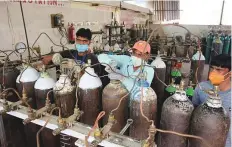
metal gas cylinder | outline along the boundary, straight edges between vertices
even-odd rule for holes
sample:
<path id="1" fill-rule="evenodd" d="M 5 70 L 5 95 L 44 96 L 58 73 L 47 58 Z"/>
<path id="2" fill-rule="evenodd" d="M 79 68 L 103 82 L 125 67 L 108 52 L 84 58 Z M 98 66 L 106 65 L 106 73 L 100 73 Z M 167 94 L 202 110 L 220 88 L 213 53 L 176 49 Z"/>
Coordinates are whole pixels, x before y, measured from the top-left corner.
<path id="1" fill-rule="evenodd" d="M 211 59 L 215 56 L 221 54 L 222 52 L 223 47 L 223 43 L 220 39 L 220 38 L 219 34 L 215 34 L 215 36 L 212 44 L 212 48 Z"/>
<path id="2" fill-rule="evenodd" d="M 230 43 L 231 37 L 228 35 L 226 35 L 224 40 L 223 51 L 224 54 L 229 54 Z"/>
<path id="3" fill-rule="evenodd" d="M 137 27 L 135 23 L 131 29 L 131 38 L 133 39 L 137 38 Z"/>
<path id="4" fill-rule="evenodd" d="M 36 82 L 34 87 L 35 89 L 35 93 L 37 109 L 39 109 L 45 106 L 45 102 L 47 97 L 47 93 L 53 89 L 53 87 L 55 84 L 55 83 L 54 79 L 50 77 L 50 76 L 47 72 L 43 71 L 40 76 L 40 77 Z M 60 142 L 59 140 L 59 136 L 53 136 L 52 134 L 52 130 L 45 128 L 44 129 L 41 133 L 41 140 L 40 140 L 43 145 L 43 147 L 56 147 L 58 146 Z M 53 93 L 51 92 L 50 92 L 49 97 L 51 103 L 54 103 Z"/>
<path id="5" fill-rule="evenodd" d="M 189 46 L 188 50 L 187 55 L 189 58 L 193 58 L 192 57 L 194 54 L 196 49 L 195 48 L 197 47 L 193 46 Z"/>
<path id="6" fill-rule="evenodd" d="M 205 54 L 206 59 L 206 63 L 208 64 L 210 60 L 210 57 L 212 46 L 214 36 L 212 32 L 210 32 L 207 37 L 207 41 L 205 42 L 207 42 L 207 46 Z"/>
<path id="7" fill-rule="evenodd" d="M 74 109 L 76 100 L 75 91 L 75 86 L 73 86 L 71 85 L 71 81 L 67 74 L 61 74 L 59 80 L 58 80 L 53 88 L 54 98 L 56 105 L 57 106 L 61 108 L 61 116 L 65 118 L 68 117 L 74 113 Z"/>
<path id="8" fill-rule="evenodd" d="M 35 90 L 35 94 L 36 100 L 37 109 L 39 109 L 45 106 L 45 101 L 47 97 L 47 93 L 52 90 L 54 85 L 55 85 L 55 83 L 54 79 L 50 77 L 50 76 L 47 72 L 43 71 L 40 76 L 40 77 L 36 82 L 34 86 Z M 50 102 L 53 103 L 54 103 L 54 99 L 52 93 L 52 91 L 49 96 Z"/>
<path id="9" fill-rule="evenodd" d="M 79 84 L 78 94 L 79 96 L 79 101 L 78 103 L 80 108 L 84 113 L 85 114 L 81 116 L 80 119 L 81 122 L 92 126 L 93 125 L 94 125 L 95 120 L 100 112 L 102 108 L 101 109 L 102 103 L 102 98 L 101 100 L 102 95 L 101 90 L 102 92 L 102 83 L 100 79 L 96 74 L 94 71 L 94 69 L 90 67 L 86 67 L 84 75 L 81 78 Z M 91 65 L 90 60 L 88 60 L 88 65 Z"/>
<path id="10" fill-rule="evenodd" d="M 36 101 L 34 87 L 35 83 L 39 77 L 40 75 L 37 70 L 28 65 L 24 65 L 24 68 L 20 74 L 17 78 L 16 81 L 16 85 L 17 89 L 21 96 L 22 94 L 23 86 L 26 92 L 27 98 L 31 98 L 33 100 L 29 102 L 29 104 L 32 108 L 36 109 Z"/>
<path id="11" fill-rule="evenodd" d="M 2 88 L 12 88 L 16 89 L 16 82 L 17 76 L 18 76 L 20 72 L 16 67 L 12 66 L 7 66 L 5 67 L 1 67 L 0 70 L 0 84 L 5 87 Z M 14 102 L 18 101 L 19 100 L 15 94 L 15 93 L 10 94 L 12 95 L 8 95 L 7 100 Z M 3 69 L 4 71 L 4 77 L 3 74 Z"/>
<path id="12" fill-rule="evenodd" d="M 215 86 L 214 91 L 210 91 L 208 92 L 209 96 L 207 100 L 204 104 L 198 106 L 194 111 L 192 117 L 190 129 L 190 133 L 194 135 L 202 137 L 209 145 L 211 147 L 225 147 L 227 135 L 229 131 L 230 125 L 230 120 L 229 115 L 224 108 L 223 108 L 221 99 L 218 94 L 219 89 L 218 86 Z M 194 139 L 189 139 L 189 147 L 202 147 L 206 145 L 201 143 L 201 141 Z"/>
<path id="13" fill-rule="evenodd" d="M 160 125 L 161 129 L 174 131 L 180 133 L 184 133 L 184 134 L 188 133 L 191 115 L 194 108 L 194 107 L 191 101 L 187 98 L 186 93 L 183 89 L 184 84 L 182 80 L 179 88 L 177 89 L 174 95 L 173 95 L 166 100 L 163 105 L 162 110 Z M 159 136 L 158 143 L 160 147 L 186 147 L 187 143 L 187 139 L 184 137 L 179 136 L 171 134 L 160 133 Z"/>
<path id="14" fill-rule="evenodd" d="M 166 64 L 162 61 L 161 57 L 158 55 L 155 60 L 151 63 L 151 66 L 155 67 L 155 75 L 151 84 L 152 89 L 156 92 L 158 98 L 157 101 L 157 127 L 159 127 L 159 124 L 161 115 L 161 111 L 164 100 L 164 95 L 165 85 L 163 84 L 165 81 L 166 68 Z"/>
<path id="15" fill-rule="evenodd" d="M 205 60 L 205 58 L 201 51 L 197 51 L 197 53 L 193 55 L 191 63 L 191 68 L 193 72 L 192 76 L 192 80 L 194 84 L 199 83 L 197 82 L 201 82 L 204 70 Z M 197 80 L 196 77 L 196 71 L 197 73 Z"/>
<path id="16" fill-rule="evenodd" d="M 102 95 L 102 105 L 103 111 L 107 112 L 106 113 L 104 118 L 103 119 L 103 125 L 107 125 L 106 124 L 108 121 L 108 119 L 110 112 L 118 106 L 120 99 L 128 93 L 127 89 L 123 86 L 121 82 L 118 80 L 111 79 L 109 84 L 104 88 Z M 116 118 L 117 122 L 112 128 L 111 131 L 118 133 L 120 132 L 122 128 L 126 125 L 128 117 L 128 107 L 129 95 L 126 97 L 125 97 L 121 103 L 121 104 L 117 111 L 114 112 L 115 120 Z"/>
<path id="17" fill-rule="evenodd" d="M 24 68 L 18 77 L 17 76 L 16 82 L 18 90 L 18 92 L 22 95 L 23 86 L 25 91 L 27 98 L 31 98 L 32 99 L 29 103 L 29 104 L 32 108 L 36 109 L 36 100 L 34 88 L 35 83 L 39 77 L 40 75 L 37 71 L 37 70 L 28 65 L 25 65 Z M 37 132 L 39 128 L 37 125 L 30 123 L 24 126 L 24 131 L 26 135 L 26 142 L 28 147 L 32 147 L 36 146 L 36 139 L 35 137 Z"/>
<path id="18" fill-rule="evenodd" d="M 186 57 L 187 53 L 188 50 L 182 45 L 177 44 L 176 46 L 176 50 L 175 51 L 176 57 Z"/>
<path id="19" fill-rule="evenodd" d="M 141 81 L 137 83 L 138 86 L 138 90 L 137 87 L 134 91 L 130 101 L 130 118 L 134 120 L 132 125 L 130 126 L 129 135 L 129 136 L 134 138 L 138 140 L 143 140 L 147 138 L 149 136 L 148 135 L 147 131 L 150 125 L 150 122 L 149 122 L 142 116 L 140 108 L 140 102 L 142 101 L 143 111 L 144 115 L 148 117 L 149 119 L 154 121 L 155 122 L 156 122 L 157 104 L 157 96 L 155 92 L 148 84 L 144 84 L 143 80 L 141 80 Z M 143 98 L 142 95 L 142 93 L 143 94 Z M 142 92 L 143 89 L 143 93 Z"/>

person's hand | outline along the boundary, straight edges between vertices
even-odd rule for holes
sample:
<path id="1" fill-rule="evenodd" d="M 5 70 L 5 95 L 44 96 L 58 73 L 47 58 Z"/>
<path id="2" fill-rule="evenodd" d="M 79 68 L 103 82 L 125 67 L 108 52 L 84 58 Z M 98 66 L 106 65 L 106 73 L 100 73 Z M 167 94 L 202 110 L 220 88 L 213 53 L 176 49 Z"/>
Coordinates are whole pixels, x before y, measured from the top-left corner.
<path id="1" fill-rule="evenodd" d="M 63 59 L 63 58 L 59 53 L 55 53 L 52 58 L 52 62 L 56 65 L 62 64 L 61 63 Z"/>
<path id="2" fill-rule="evenodd" d="M 44 56 L 42 60 L 42 61 L 44 65 L 48 65 L 52 60 L 52 55 L 47 55 L 49 56 Z"/>
<path id="3" fill-rule="evenodd" d="M 107 65 L 105 64 L 106 65 L 105 70 L 106 72 L 111 73 L 117 70 L 116 68 L 117 64 L 117 62 L 113 60 Z"/>

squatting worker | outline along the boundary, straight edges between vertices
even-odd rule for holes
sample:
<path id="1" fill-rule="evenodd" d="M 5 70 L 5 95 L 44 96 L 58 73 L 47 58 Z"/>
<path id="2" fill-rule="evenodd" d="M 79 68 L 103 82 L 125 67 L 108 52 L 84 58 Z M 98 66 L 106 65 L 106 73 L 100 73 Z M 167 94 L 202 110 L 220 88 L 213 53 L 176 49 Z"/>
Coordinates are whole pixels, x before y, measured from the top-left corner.
<path id="1" fill-rule="evenodd" d="M 110 65 L 114 64 L 115 65 L 116 63 L 117 68 L 119 68 L 118 72 L 127 77 L 119 76 L 118 79 L 119 80 L 122 82 L 129 92 L 131 90 L 134 84 L 135 78 L 140 72 L 141 70 L 141 66 L 142 60 L 146 60 L 145 61 L 145 65 L 149 65 L 146 62 L 148 59 L 150 54 L 151 48 L 149 44 L 145 41 L 139 41 L 135 43 L 132 49 L 132 56 L 122 55 L 114 55 L 100 54 L 98 57 L 98 61 L 99 59 L 100 63 L 106 63 Z M 146 66 L 144 66 L 143 73 L 144 71 L 147 75 L 146 76 L 146 80 L 150 86 L 154 76 L 154 69 L 150 67 Z M 134 91 L 135 92 L 138 87 L 135 83 L 135 86 L 132 91 L 132 95 L 131 93 L 132 96 Z M 113 72 L 109 67 L 107 72 Z M 106 68 L 107 70 L 107 65 Z"/>
<path id="2" fill-rule="evenodd" d="M 231 56 L 225 54 L 221 54 L 214 57 L 211 62 L 211 67 L 209 77 L 210 81 L 203 82 L 199 83 L 200 84 L 196 87 L 194 95 L 192 100 L 194 105 L 197 106 L 205 102 L 207 99 L 208 98 L 207 93 L 203 92 L 199 87 L 199 85 L 203 88 L 201 89 L 213 89 L 213 87 L 212 83 L 218 83 L 219 85 L 219 95 L 221 98 L 223 107 L 224 107 L 230 118 L 231 118 Z M 231 147 L 231 133 L 229 130 L 228 136 L 226 142 L 226 147 Z"/>
<path id="3" fill-rule="evenodd" d="M 99 62 L 97 58 L 94 54 L 91 53 L 91 50 L 89 46 L 91 42 L 92 34 L 90 30 L 91 29 L 80 28 L 76 33 L 76 41 L 74 49 L 68 50 L 63 51 L 59 53 L 56 53 L 52 56 L 45 56 L 43 59 L 43 63 L 47 65 L 48 64 L 52 62 L 56 65 L 58 65 L 61 63 L 63 58 L 66 58 L 73 59 L 80 62 L 81 64 L 89 62 L 88 61 L 90 58 L 92 66 L 94 64 L 99 63 Z M 93 67 L 95 71 L 96 74 L 100 75 L 100 64 L 99 66 L 95 66 Z"/>

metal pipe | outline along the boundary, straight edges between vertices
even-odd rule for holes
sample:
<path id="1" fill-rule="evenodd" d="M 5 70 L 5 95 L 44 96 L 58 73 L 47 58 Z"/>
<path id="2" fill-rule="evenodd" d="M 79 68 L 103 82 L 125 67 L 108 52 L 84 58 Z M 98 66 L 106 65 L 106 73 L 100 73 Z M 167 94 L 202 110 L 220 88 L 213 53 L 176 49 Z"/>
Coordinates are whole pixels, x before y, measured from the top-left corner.
<path id="1" fill-rule="evenodd" d="M 220 20 L 220 24 L 218 25 L 222 25 L 222 21 L 224 9 L 224 6 L 225 0 L 223 0 L 221 13 Z"/>
<path id="2" fill-rule="evenodd" d="M 23 10 L 22 5 L 22 1 L 20 1 L 20 7 L 23 21 L 24 28 L 26 39 L 28 50 L 28 58 L 30 63 L 30 57 L 31 59 L 30 53 L 30 49 L 28 39 L 26 27 L 25 22 Z"/>

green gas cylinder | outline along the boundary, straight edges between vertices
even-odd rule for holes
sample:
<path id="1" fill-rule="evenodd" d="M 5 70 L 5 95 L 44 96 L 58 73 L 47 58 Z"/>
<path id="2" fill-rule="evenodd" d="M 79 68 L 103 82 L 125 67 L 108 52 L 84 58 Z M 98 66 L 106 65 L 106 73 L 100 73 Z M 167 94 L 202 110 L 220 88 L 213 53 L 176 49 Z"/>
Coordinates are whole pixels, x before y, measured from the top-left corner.
<path id="1" fill-rule="evenodd" d="M 223 52 L 225 54 L 229 54 L 229 52 L 231 37 L 227 35 L 226 35 L 224 39 Z"/>
<path id="2" fill-rule="evenodd" d="M 212 46 L 212 41 L 213 43 L 214 36 L 212 32 L 210 32 L 207 37 L 207 46 L 205 55 L 206 59 L 206 63 L 208 64 L 210 59 L 210 55 Z"/>

